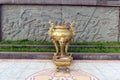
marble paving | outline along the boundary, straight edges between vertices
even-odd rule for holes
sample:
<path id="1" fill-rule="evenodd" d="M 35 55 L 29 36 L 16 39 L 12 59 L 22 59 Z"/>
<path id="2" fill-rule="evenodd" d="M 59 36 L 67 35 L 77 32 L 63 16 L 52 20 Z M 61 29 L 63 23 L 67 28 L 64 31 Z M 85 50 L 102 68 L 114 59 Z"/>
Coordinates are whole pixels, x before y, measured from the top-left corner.
<path id="1" fill-rule="evenodd" d="M 66 71 L 56 72 L 55 70 L 55 66 L 52 60 L 34 60 L 16 59 L 1 59 L 0 62 L 0 80 L 120 80 L 120 61 L 116 60 L 84 60 L 76 60 L 72 62 L 70 69 L 71 69 L 70 73 L 64 72 Z"/>

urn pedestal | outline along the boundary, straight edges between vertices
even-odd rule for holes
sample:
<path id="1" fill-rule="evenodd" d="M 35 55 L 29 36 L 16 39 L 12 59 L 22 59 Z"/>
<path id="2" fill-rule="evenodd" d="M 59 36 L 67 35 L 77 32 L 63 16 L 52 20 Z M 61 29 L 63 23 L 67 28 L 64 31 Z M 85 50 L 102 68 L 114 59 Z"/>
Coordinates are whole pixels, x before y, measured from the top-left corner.
<path id="1" fill-rule="evenodd" d="M 63 57 L 59 56 L 54 55 L 53 58 L 53 60 L 55 64 L 57 67 L 56 68 L 58 72 L 60 69 L 60 67 L 65 67 L 67 72 L 70 70 L 70 65 L 73 59 L 72 55 L 66 56 L 61 56 Z"/>
<path id="2" fill-rule="evenodd" d="M 74 22 L 72 21 L 69 26 L 64 25 L 66 24 L 62 25 L 59 25 L 55 26 L 53 22 L 51 22 L 49 23 L 51 27 L 49 29 L 48 33 L 50 37 L 51 37 L 55 47 L 56 51 L 56 53 L 54 53 L 53 60 L 57 68 L 56 68 L 58 72 L 60 68 L 60 67 L 65 66 L 66 67 L 66 71 L 69 71 L 70 67 L 69 69 L 71 63 L 73 59 L 72 54 L 69 54 L 68 51 L 68 47 L 72 38 L 75 36 L 75 31 L 73 27 L 74 26 Z"/>

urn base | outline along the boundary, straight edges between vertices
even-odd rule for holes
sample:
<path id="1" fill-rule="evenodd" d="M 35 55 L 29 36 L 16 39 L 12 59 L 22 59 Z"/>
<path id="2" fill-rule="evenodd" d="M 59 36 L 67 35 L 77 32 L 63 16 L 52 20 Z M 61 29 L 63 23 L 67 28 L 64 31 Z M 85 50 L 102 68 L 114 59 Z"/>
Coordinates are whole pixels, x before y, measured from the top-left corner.
<path id="1" fill-rule="evenodd" d="M 70 71 L 70 65 L 73 59 L 72 54 L 67 55 L 69 56 L 64 56 L 56 55 L 58 56 L 54 55 L 53 58 L 53 60 L 56 66 L 56 70 L 59 71 L 61 67 L 65 67 L 65 68 L 67 72 Z"/>

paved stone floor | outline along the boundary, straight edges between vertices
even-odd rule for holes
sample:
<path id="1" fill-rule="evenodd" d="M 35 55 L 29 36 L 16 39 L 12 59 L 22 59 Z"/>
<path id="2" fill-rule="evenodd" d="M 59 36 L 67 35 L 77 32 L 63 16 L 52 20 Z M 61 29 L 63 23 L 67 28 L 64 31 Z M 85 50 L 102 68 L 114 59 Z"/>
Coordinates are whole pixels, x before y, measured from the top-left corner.
<path id="1" fill-rule="evenodd" d="M 63 71 L 59 72 L 55 72 L 55 67 L 54 63 L 50 60 L 41 60 L 33 59 L 35 60 L 15 59 L 1 59 L 0 62 L 0 80 L 120 80 L 120 61 L 116 60 L 98 60 L 76 60 L 72 62 L 70 69 L 71 69 L 70 73 L 67 73 Z M 52 76 L 53 76 L 54 73 L 54 78 L 48 79 L 49 78 Z M 34 76 L 37 75 L 36 77 Z M 77 76 L 78 75 L 80 76 Z M 74 77 L 75 76 L 77 77 Z"/>

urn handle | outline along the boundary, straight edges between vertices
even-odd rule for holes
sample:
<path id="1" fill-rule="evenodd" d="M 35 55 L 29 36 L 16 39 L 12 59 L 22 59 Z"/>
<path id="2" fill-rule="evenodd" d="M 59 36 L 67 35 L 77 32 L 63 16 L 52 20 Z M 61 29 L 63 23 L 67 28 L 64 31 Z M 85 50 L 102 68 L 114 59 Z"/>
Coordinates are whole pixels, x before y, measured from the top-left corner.
<path id="1" fill-rule="evenodd" d="M 48 35 L 51 36 L 52 36 L 52 34 L 54 30 L 55 25 L 54 24 L 51 20 L 49 23 L 50 27 L 48 31 Z"/>
<path id="2" fill-rule="evenodd" d="M 72 32 L 72 36 L 75 36 L 76 34 L 75 29 L 73 27 L 75 26 L 75 22 L 73 21 L 71 21 L 70 26 L 70 31 Z"/>
<path id="3" fill-rule="evenodd" d="M 55 27 L 54 22 L 50 21 L 50 23 L 49 21 L 50 27 L 54 27 L 54 25 Z"/>

